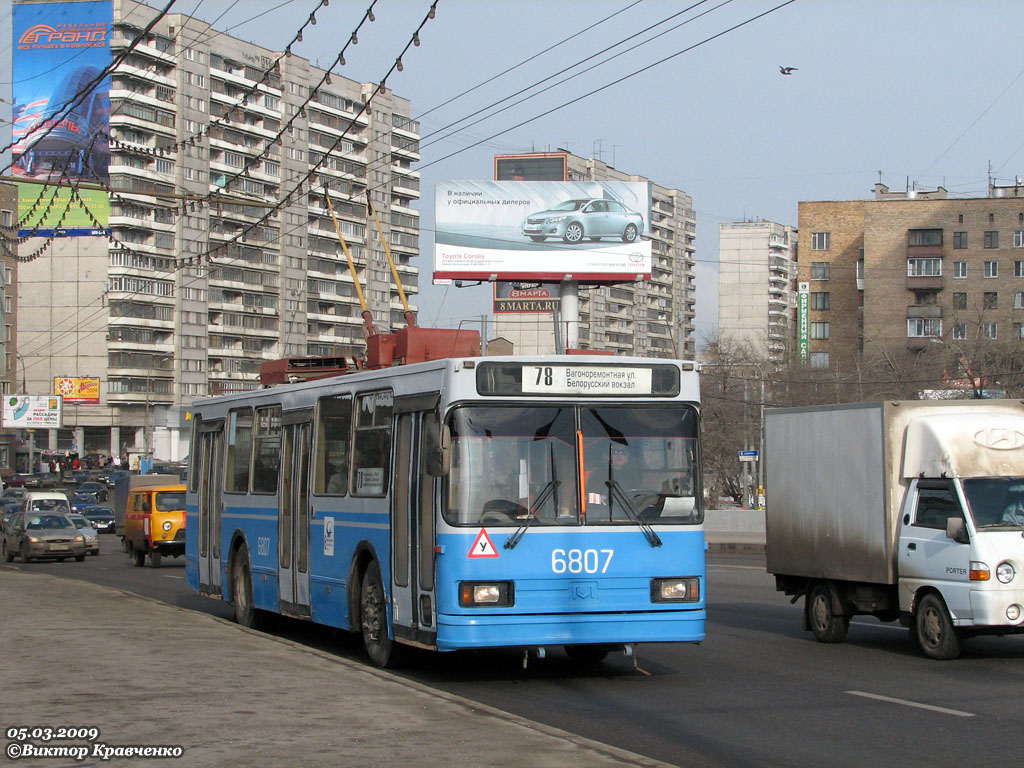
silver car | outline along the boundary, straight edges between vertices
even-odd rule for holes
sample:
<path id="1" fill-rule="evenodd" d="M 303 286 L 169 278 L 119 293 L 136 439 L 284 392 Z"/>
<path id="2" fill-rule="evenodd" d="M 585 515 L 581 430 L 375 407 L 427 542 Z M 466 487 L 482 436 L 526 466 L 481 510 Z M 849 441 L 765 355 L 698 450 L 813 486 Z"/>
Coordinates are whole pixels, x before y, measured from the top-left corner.
<path id="1" fill-rule="evenodd" d="M 595 242 L 604 237 L 616 237 L 627 243 L 635 242 L 643 230 L 643 218 L 641 214 L 627 209 L 618 201 L 606 199 L 586 198 L 567 200 L 547 210 L 529 215 L 523 223 L 522 233 L 537 243 L 551 237 L 561 238 L 568 243 L 578 243 L 587 238 Z"/>
<path id="2" fill-rule="evenodd" d="M 88 555 L 99 556 L 99 538 L 98 531 L 92 526 L 91 522 L 81 514 L 73 513 L 67 517 L 71 520 L 82 535 L 84 536 Z"/>
<path id="3" fill-rule="evenodd" d="M 86 556 L 86 539 L 65 514 L 55 512 L 33 511 L 19 511 L 8 522 L 4 529 L 2 547 L 3 558 L 5 562 L 10 562 L 19 554 L 25 563 L 37 558 L 55 558 L 61 561 L 73 556 L 77 561 L 84 561 Z"/>

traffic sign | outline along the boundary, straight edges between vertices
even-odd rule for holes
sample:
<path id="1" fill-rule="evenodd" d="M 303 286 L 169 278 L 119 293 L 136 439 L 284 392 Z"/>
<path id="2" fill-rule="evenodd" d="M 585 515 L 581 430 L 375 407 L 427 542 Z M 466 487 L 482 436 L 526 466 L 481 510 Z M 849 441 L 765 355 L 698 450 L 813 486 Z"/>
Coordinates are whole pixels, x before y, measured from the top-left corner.
<path id="1" fill-rule="evenodd" d="M 740 461 L 753 461 L 757 459 L 759 455 L 759 451 L 755 450 L 743 450 L 738 452 L 738 456 Z"/>

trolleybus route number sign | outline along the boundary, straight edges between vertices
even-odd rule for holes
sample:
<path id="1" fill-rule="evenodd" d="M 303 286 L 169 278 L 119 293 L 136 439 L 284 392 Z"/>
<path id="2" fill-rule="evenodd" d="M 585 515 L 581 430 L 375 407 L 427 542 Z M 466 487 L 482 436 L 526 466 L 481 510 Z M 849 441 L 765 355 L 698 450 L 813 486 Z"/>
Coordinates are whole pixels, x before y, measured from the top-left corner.
<path id="1" fill-rule="evenodd" d="M 629 367 L 595 366 L 536 365 L 523 367 L 522 388 L 523 393 L 548 394 L 602 394 L 649 395 L 652 391 L 652 372 L 650 368 Z"/>

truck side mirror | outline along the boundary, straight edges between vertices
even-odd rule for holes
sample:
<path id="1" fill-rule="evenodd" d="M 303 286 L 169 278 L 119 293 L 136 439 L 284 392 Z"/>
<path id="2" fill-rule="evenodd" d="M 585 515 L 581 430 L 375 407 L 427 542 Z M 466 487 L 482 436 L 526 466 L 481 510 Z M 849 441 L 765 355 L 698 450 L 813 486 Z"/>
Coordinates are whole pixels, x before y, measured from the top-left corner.
<path id="1" fill-rule="evenodd" d="M 425 468 L 428 475 L 435 477 L 447 476 L 450 470 L 451 456 L 451 435 L 449 427 L 445 424 L 440 424 L 436 414 L 431 413 L 424 417 L 423 424 L 425 459 Z"/>
<path id="2" fill-rule="evenodd" d="M 951 517 L 947 518 L 946 531 L 946 536 L 958 543 L 969 543 L 969 540 L 966 529 L 964 519 L 959 517 Z"/>

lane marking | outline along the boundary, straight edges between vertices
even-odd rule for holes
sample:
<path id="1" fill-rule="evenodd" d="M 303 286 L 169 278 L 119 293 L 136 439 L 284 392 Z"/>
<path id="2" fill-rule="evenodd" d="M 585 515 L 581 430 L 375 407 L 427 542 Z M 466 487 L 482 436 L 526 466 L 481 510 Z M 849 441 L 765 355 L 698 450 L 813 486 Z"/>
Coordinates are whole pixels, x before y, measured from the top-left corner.
<path id="1" fill-rule="evenodd" d="M 974 717 L 976 714 L 967 712 L 951 709 L 875 694 L 859 691 L 846 691 L 847 694 L 910 707 L 923 709 L 959 717 Z"/>
<path id="2" fill-rule="evenodd" d="M 763 566 L 745 566 L 739 565 L 717 564 L 713 565 L 709 564 L 706 570 L 727 569 L 754 570 L 763 572 L 765 570 Z"/>
<path id="3" fill-rule="evenodd" d="M 177 579 L 179 580 L 184 578 L 183 576 L 175 575 L 170 575 L 164 574 L 164 577 L 167 578 L 173 579 Z"/>

